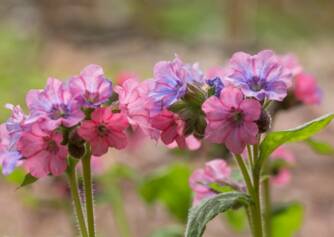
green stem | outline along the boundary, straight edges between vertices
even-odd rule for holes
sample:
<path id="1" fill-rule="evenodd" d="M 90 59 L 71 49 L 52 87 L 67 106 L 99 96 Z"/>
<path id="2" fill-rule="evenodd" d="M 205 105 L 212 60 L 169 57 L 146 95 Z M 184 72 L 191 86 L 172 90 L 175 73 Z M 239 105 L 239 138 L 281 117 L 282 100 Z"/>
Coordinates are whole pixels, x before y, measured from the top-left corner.
<path id="1" fill-rule="evenodd" d="M 86 208 L 89 237 L 95 237 L 95 227 L 94 216 L 93 195 L 92 185 L 91 168 L 91 153 L 90 148 L 87 144 L 87 150 L 85 155 L 82 159 L 83 173 L 83 178 L 85 194 Z"/>
<path id="2" fill-rule="evenodd" d="M 73 169 L 67 172 L 67 175 L 73 201 L 75 209 L 77 221 L 79 225 L 81 234 L 82 237 L 88 237 L 87 229 L 85 220 L 82 207 L 78 189 L 77 177 L 75 168 L 73 168 Z"/>
<path id="3" fill-rule="evenodd" d="M 263 199 L 263 203 L 264 219 L 264 231 L 265 237 L 271 237 L 272 233 L 271 218 L 272 214 L 271 197 L 270 178 L 267 178 L 267 179 L 263 181 L 263 187 L 262 185 L 263 191 L 262 195 Z M 268 163 L 267 161 L 265 165 L 265 171 L 267 175 L 268 173 L 268 168 L 269 170 Z"/>
<path id="4" fill-rule="evenodd" d="M 254 192 L 254 197 L 253 197 L 255 204 L 255 209 L 256 213 L 255 215 L 256 217 L 254 221 L 257 229 L 257 237 L 261 237 L 263 236 L 262 219 L 261 211 L 260 192 L 260 175 L 262 174 L 255 172 L 253 172 Z M 257 160 L 259 155 L 258 150 L 258 146 L 256 143 L 253 147 L 253 155 L 254 163 L 256 163 L 256 158 Z"/>
<path id="5" fill-rule="evenodd" d="M 235 158 L 237 162 L 242 174 L 246 184 L 247 190 L 251 197 L 255 200 L 255 195 L 254 190 L 249 173 L 248 172 L 245 164 L 243 158 L 239 155 L 235 155 Z M 261 235 L 259 235 L 258 220 L 256 213 L 257 215 L 256 205 L 252 204 L 248 210 L 248 207 L 246 211 L 249 212 L 248 217 L 250 226 L 253 236 L 254 237 L 261 237 Z"/>

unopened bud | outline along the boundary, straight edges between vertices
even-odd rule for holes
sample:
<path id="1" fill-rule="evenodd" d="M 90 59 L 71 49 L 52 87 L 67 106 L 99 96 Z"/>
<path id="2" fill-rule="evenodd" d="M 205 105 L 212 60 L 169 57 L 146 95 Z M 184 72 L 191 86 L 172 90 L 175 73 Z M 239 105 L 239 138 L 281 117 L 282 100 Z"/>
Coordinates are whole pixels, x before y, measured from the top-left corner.
<path id="1" fill-rule="evenodd" d="M 75 158 L 80 159 L 85 153 L 85 148 L 84 144 L 79 144 L 69 143 L 68 146 L 68 150 L 70 155 Z"/>
<path id="2" fill-rule="evenodd" d="M 260 117 L 256 122 L 259 129 L 259 133 L 264 133 L 268 131 L 271 127 L 272 119 L 270 114 L 269 113 L 269 112 L 264 109 L 262 109 Z"/>

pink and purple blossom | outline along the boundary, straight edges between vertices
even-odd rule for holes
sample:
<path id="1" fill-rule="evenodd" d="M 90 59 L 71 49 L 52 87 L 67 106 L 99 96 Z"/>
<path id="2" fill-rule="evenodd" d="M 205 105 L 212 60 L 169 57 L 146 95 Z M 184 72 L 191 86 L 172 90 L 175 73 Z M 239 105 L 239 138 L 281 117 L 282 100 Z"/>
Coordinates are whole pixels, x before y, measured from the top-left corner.
<path id="1" fill-rule="evenodd" d="M 228 80 L 237 87 L 239 87 L 247 97 L 254 97 L 262 102 L 264 99 L 281 101 L 287 96 L 287 85 L 283 76 L 283 68 L 278 58 L 273 51 L 268 50 L 264 50 L 255 55 L 252 55 L 242 52 L 235 53 L 230 60 L 227 69 Z"/>
<path id="2" fill-rule="evenodd" d="M 117 149 L 122 149 L 126 147 L 127 143 L 127 138 L 125 130 L 128 126 L 128 122 L 126 118 L 123 114 L 119 113 L 113 113 L 109 107 L 105 108 L 97 108 L 91 115 L 91 120 L 85 120 L 78 129 L 78 134 L 84 139 L 91 145 L 92 153 L 95 156 L 101 156 L 107 152 L 109 147 L 113 147 Z"/>
<path id="3" fill-rule="evenodd" d="M 26 98 L 27 104 L 31 114 L 31 117 L 36 119 L 43 118 L 45 119 L 44 122 L 49 130 L 54 129 L 61 125 L 68 127 L 71 127 L 77 124 L 84 119 L 84 115 L 80 108 L 80 106 L 68 89 L 68 85 L 54 78 L 49 78 L 46 86 L 44 90 L 30 90 Z"/>
<path id="4" fill-rule="evenodd" d="M 124 81 L 121 85 L 117 85 L 114 89 L 119 97 L 119 107 L 122 113 L 126 116 L 128 120 L 130 125 L 135 129 L 139 128 L 147 135 L 154 139 L 158 139 L 159 133 L 156 129 L 152 128 L 150 121 L 150 114 L 151 108 L 154 102 L 152 100 L 149 96 L 149 94 L 153 87 L 153 80 L 146 80 L 142 82 L 138 82 L 137 80 L 131 78 Z"/>
<path id="5" fill-rule="evenodd" d="M 38 121 L 33 124 L 29 130 L 23 132 L 17 144 L 17 148 L 24 158 L 23 165 L 28 172 L 33 176 L 39 178 L 44 177 L 50 174 L 57 176 L 63 174 L 66 169 L 67 165 L 67 147 L 61 144 L 63 139 L 62 134 L 56 131 L 51 131 L 42 126 L 45 124 Z"/>
<path id="6" fill-rule="evenodd" d="M 108 101 L 112 94 L 112 82 L 105 77 L 104 72 L 101 66 L 93 64 L 86 66 L 81 72 L 80 75 L 72 77 L 69 82 L 70 93 L 74 96 L 81 106 L 86 107 L 95 108 Z"/>
<path id="7" fill-rule="evenodd" d="M 154 67 L 154 79 L 155 85 L 150 95 L 154 101 L 158 104 L 157 111 L 158 112 L 162 111 L 165 108 L 167 108 L 174 103 L 183 96 L 185 95 L 187 88 L 187 84 L 194 83 L 203 83 L 203 74 L 199 69 L 197 64 L 192 65 L 183 63 L 180 58 L 176 57 L 173 61 L 162 61 L 157 63 Z"/>
<path id="8" fill-rule="evenodd" d="M 241 154 L 247 144 L 256 144 L 257 140 L 258 128 L 255 121 L 259 119 L 261 112 L 261 105 L 256 99 L 246 99 L 241 91 L 238 88 L 228 87 L 223 89 L 219 98 L 215 96 L 208 98 L 203 104 L 202 108 L 206 115 L 207 126 L 205 133 L 205 138 L 209 141 L 220 144 L 225 144 L 230 151 L 237 154 Z"/>

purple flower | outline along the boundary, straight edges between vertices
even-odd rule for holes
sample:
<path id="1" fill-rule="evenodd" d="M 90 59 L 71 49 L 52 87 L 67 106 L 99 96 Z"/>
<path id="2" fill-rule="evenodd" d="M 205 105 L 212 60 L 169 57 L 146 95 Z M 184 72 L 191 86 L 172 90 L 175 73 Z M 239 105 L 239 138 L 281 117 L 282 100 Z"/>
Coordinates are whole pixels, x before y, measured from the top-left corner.
<path id="1" fill-rule="evenodd" d="M 11 173 L 17 165 L 21 157 L 21 155 L 16 149 L 16 142 L 13 141 L 8 131 L 5 123 L 4 123 L 0 125 L 0 163 L 2 167 L 2 172 L 5 176 Z"/>
<path id="2" fill-rule="evenodd" d="M 13 112 L 7 122 L 0 125 L 0 163 L 2 166 L 2 171 L 5 176 L 11 173 L 19 163 L 22 156 L 17 150 L 16 145 L 20 137 L 22 132 L 27 126 L 28 118 L 22 111 L 20 106 L 15 106 L 8 104 L 5 106 Z"/>
<path id="3" fill-rule="evenodd" d="M 154 68 L 154 79 L 155 85 L 153 90 L 150 95 L 153 99 L 158 105 L 158 110 L 162 111 L 164 108 L 168 107 L 174 103 L 183 96 L 185 95 L 187 88 L 187 84 L 203 84 L 203 74 L 199 69 L 197 64 L 189 65 L 190 64 L 185 64 L 177 57 L 172 61 L 162 61 L 157 63 Z"/>
<path id="4" fill-rule="evenodd" d="M 287 96 L 287 85 L 283 73 L 283 68 L 278 57 L 270 50 L 264 50 L 255 55 L 251 55 L 241 52 L 235 53 L 230 60 L 227 70 L 228 79 L 236 86 L 240 88 L 247 97 L 254 97 L 261 101 L 265 99 L 281 101 Z"/>
<path id="5" fill-rule="evenodd" d="M 216 78 L 207 80 L 207 84 L 214 89 L 214 95 L 218 97 L 219 97 L 221 92 L 224 87 L 224 85 L 222 81 L 219 77 L 214 77 Z"/>
<path id="6" fill-rule="evenodd" d="M 51 130 L 56 128 L 60 125 L 63 125 L 67 127 L 71 127 L 77 124 L 84 119 L 84 115 L 78 103 L 70 92 L 67 85 L 59 80 L 53 78 L 49 78 L 46 86 L 44 90 L 32 90 L 28 92 L 26 99 L 27 104 L 29 109 L 31 113 L 31 117 L 36 119 L 41 118 L 45 118 L 45 126 Z"/>
<path id="7" fill-rule="evenodd" d="M 91 64 L 84 68 L 81 72 L 79 76 L 76 76 L 70 79 L 69 84 L 70 90 L 72 94 L 80 104 L 85 107 L 90 107 L 95 108 L 104 103 L 108 101 L 112 94 L 112 85 L 111 81 L 107 80 L 105 76 L 102 68 L 98 65 Z"/>

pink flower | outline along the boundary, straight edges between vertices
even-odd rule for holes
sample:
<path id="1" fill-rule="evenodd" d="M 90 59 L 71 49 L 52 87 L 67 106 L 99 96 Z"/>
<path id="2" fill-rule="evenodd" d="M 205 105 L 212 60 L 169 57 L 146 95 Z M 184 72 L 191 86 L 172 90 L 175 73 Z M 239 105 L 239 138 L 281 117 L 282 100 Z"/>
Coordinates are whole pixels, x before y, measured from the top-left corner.
<path id="1" fill-rule="evenodd" d="M 104 75 L 102 67 L 98 65 L 91 64 L 84 68 L 81 72 L 79 76 L 76 76 L 70 79 L 69 84 L 70 90 L 74 97 L 77 99 L 81 106 L 88 107 L 92 107 L 94 108 L 108 101 L 112 94 L 112 85 L 111 81 L 107 80 Z"/>
<path id="2" fill-rule="evenodd" d="M 317 84 L 316 79 L 311 75 L 303 73 L 297 75 L 295 79 L 294 91 L 296 98 L 306 104 L 310 105 L 314 104 L 318 104 L 321 102 L 322 94 L 320 89 Z"/>
<path id="3" fill-rule="evenodd" d="M 245 99 L 243 94 L 238 88 L 228 87 L 222 90 L 220 97 L 213 96 L 206 100 L 202 106 L 202 108 L 206 115 L 207 125 L 205 133 L 206 139 L 214 143 L 225 144 L 230 151 L 237 154 L 241 154 L 247 144 L 256 144 L 257 140 L 258 128 L 255 121 L 259 119 L 261 112 L 261 105 L 256 99 Z"/>
<path id="4" fill-rule="evenodd" d="M 194 171 L 189 180 L 190 187 L 195 193 L 194 197 L 193 204 L 196 205 L 203 200 L 211 197 L 217 194 L 215 191 L 210 188 L 210 184 L 215 183 L 222 185 L 229 183 L 229 179 L 231 174 L 231 169 L 224 160 L 216 159 L 217 160 L 212 160 L 206 163 L 204 169 L 198 169 Z"/>
<path id="5" fill-rule="evenodd" d="M 218 182 L 221 181 L 223 181 L 229 178 L 231 174 L 231 169 L 224 160 L 218 159 L 214 159 L 216 160 L 212 160 L 206 163 L 205 166 L 204 170 L 207 176 L 211 177 L 214 180 Z"/>
<path id="6" fill-rule="evenodd" d="M 79 123 L 84 117 L 79 105 L 74 99 L 72 95 L 69 91 L 66 84 L 58 80 L 53 78 L 49 78 L 46 86 L 44 90 L 30 90 L 27 96 L 26 101 L 32 117 L 39 118 L 45 118 L 44 122 L 48 128 L 50 130 L 54 129 L 61 125 L 63 125 L 67 127 L 71 127 Z"/>
<path id="7" fill-rule="evenodd" d="M 118 113 L 112 113 L 111 108 L 98 108 L 93 112 L 91 116 L 91 120 L 85 120 L 79 128 L 78 133 L 81 137 L 91 144 L 92 148 L 92 154 L 95 156 L 101 156 L 107 152 L 109 147 L 113 147 L 117 149 L 122 149 L 126 147 L 127 143 L 127 138 L 126 134 L 124 130 L 128 127 L 128 123 L 126 119 L 122 114 Z"/>
<path id="8" fill-rule="evenodd" d="M 166 145 L 168 145 L 174 142 L 175 141 L 180 148 L 186 148 L 186 143 L 184 133 L 185 123 L 178 115 L 167 110 L 164 110 L 159 114 L 153 117 L 151 121 L 152 127 L 161 131 L 160 134 L 160 138 L 162 142 Z"/>
<path id="9" fill-rule="evenodd" d="M 128 79 L 121 84 L 123 85 L 116 86 L 114 90 L 118 94 L 119 98 L 119 107 L 122 113 L 127 117 L 129 122 L 134 129 L 138 127 L 147 135 L 152 138 L 157 139 L 160 133 L 150 125 L 150 109 L 153 103 L 149 97 L 150 90 L 154 87 L 152 80 L 148 80 L 140 82 L 134 79 Z"/>
<path id="10" fill-rule="evenodd" d="M 293 85 L 293 80 L 298 74 L 302 73 L 303 69 L 298 60 L 296 56 L 292 54 L 286 54 L 279 57 L 279 59 L 283 67 L 282 77 L 289 88 L 290 87 Z"/>
<path id="11" fill-rule="evenodd" d="M 30 130 L 23 132 L 17 144 L 17 148 L 25 159 L 23 165 L 28 171 L 32 175 L 38 178 L 46 176 L 50 173 L 56 176 L 61 175 L 65 170 L 67 166 L 67 147 L 61 144 L 63 138 L 61 134 L 55 131 L 50 131 L 40 126 L 44 123 L 37 122 L 32 125 Z"/>
<path id="12" fill-rule="evenodd" d="M 271 181 L 274 185 L 281 186 L 285 185 L 290 182 L 291 178 L 289 167 L 295 163 L 295 158 L 292 152 L 291 152 L 283 147 L 279 147 L 272 153 L 271 158 L 273 169 L 273 175 L 271 179 Z"/>

